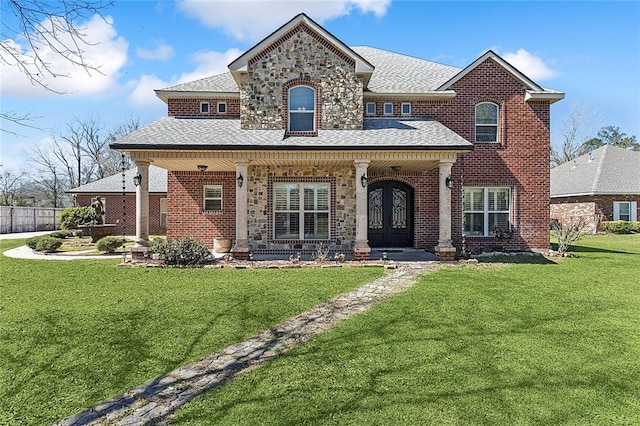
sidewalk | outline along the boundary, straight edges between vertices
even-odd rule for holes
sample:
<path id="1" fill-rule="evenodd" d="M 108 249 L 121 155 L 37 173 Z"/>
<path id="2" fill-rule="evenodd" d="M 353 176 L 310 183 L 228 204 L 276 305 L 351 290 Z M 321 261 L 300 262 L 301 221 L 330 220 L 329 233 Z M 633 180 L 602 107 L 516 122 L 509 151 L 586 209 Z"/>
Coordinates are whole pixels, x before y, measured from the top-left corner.
<path id="1" fill-rule="evenodd" d="M 245 341 L 234 344 L 219 352 L 210 355 L 196 362 L 179 367 L 165 376 L 156 378 L 129 391 L 59 422 L 58 426 L 96 425 L 115 424 L 123 426 L 153 424 L 167 420 L 167 416 L 200 394 L 215 389 L 243 372 L 265 363 L 302 344 L 346 318 L 369 308 L 376 303 L 414 285 L 416 276 L 425 270 L 433 267 L 436 262 L 403 262 L 396 271 L 290 319 Z"/>
<path id="2" fill-rule="evenodd" d="M 50 260 L 67 261 L 89 259 L 98 259 L 102 260 L 123 258 L 121 254 L 112 254 L 90 255 L 86 254 L 88 251 L 83 251 L 59 253 L 46 254 L 40 253 L 36 253 L 26 245 L 4 251 L 3 254 L 8 257 L 24 259 L 43 260 Z"/>
<path id="3" fill-rule="evenodd" d="M 8 239 L 12 239 L 31 238 L 37 236 L 46 235 L 56 231 L 38 231 L 36 232 L 28 232 L 16 233 L 0 234 L 0 240 Z"/>

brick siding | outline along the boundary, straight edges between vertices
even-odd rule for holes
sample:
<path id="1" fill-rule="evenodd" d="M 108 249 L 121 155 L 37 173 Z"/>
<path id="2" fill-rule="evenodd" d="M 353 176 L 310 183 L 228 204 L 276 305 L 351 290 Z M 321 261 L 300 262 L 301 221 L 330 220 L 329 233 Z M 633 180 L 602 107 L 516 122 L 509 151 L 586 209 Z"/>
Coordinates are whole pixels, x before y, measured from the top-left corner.
<path id="1" fill-rule="evenodd" d="M 640 194 L 636 195 L 603 195 L 567 197 L 555 197 L 551 199 L 551 204 L 550 209 L 551 219 L 556 219 L 562 221 L 566 221 L 572 217 L 579 216 L 590 217 L 593 222 L 598 225 L 603 221 L 609 221 L 613 220 L 613 208 L 614 202 L 636 201 L 637 210 L 636 217 L 640 219 Z M 587 231 L 599 231 L 596 225 L 591 225 Z"/>

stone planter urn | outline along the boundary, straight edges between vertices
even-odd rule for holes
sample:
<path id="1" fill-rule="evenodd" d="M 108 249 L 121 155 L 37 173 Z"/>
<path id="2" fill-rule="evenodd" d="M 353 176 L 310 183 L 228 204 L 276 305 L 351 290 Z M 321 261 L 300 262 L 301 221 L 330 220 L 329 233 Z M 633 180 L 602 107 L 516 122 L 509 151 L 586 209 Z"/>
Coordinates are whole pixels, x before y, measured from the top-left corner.
<path id="1" fill-rule="evenodd" d="M 217 253 L 228 253 L 231 251 L 232 241 L 231 239 L 214 239 L 214 251 Z"/>

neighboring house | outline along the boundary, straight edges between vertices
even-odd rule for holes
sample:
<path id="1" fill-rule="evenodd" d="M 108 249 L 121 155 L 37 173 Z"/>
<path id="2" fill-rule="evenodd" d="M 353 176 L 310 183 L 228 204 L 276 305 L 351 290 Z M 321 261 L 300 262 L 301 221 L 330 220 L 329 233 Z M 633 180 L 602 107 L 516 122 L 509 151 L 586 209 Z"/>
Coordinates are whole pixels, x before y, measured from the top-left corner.
<path id="1" fill-rule="evenodd" d="M 112 148 L 130 153 L 143 180 L 137 192 L 140 207 L 146 205 L 149 179 L 146 172 L 151 164 L 168 170 L 167 237 L 193 236 L 212 247 L 214 238 L 234 239 L 233 255 L 244 259 L 252 252 L 259 254 L 313 253 L 323 244 L 333 251 L 351 252 L 357 260 L 368 258 L 372 247 L 412 247 L 435 251 L 440 259 L 453 259 L 457 251 L 508 250 L 543 250 L 549 248 L 549 134 L 550 104 L 563 98 L 563 93 L 542 88 L 490 50 L 465 68 L 461 69 L 374 48 L 348 46 L 305 15 L 298 15 L 229 64 L 229 72 L 156 91 L 156 95 L 168 105 L 168 115 L 113 143 Z M 143 251 L 148 241 L 148 221 L 143 207 L 137 217 L 137 249 Z M 496 226 L 504 238 L 495 237 Z"/>
<path id="2" fill-rule="evenodd" d="M 637 221 L 640 213 L 638 209 L 640 204 L 640 153 L 613 146 L 605 145 L 589 153 L 551 169 L 551 218 L 568 224 L 573 218 L 584 217 L 588 222 L 587 232 L 597 232 L 600 221 L 616 220 Z"/>
<path id="3" fill-rule="evenodd" d="M 121 173 L 98 180 L 67 191 L 74 198 L 76 206 L 91 206 L 98 196 L 105 207 L 105 223 L 124 225 L 127 235 L 135 234 L 136 218 L 136 193 L 133 178 L 136 174 L 136 169 L 125 171 L 124 181 Z M 149 175 L 149 209 L 148 214 L 149 232 L 153 235 L 166 235 L 167 201 L 167 170 L 154 166 L 150 166 L 148 171 Z M 122 232 L 120 227 L 118 233 Z"/>

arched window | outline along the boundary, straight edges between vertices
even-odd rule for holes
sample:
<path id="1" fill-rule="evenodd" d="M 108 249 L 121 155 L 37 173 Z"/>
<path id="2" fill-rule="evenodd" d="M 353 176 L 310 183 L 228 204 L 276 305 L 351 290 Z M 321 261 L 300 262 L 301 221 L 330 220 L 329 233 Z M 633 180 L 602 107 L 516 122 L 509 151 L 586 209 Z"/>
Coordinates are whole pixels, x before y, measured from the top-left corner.
<path id="1" fill-rule="evenodd" d="M 498 142 L 498 113 L 499 109 L 498 105 L 488 102 L 476 104 L 475 111 L 475 134 L 476 132 L 475 141 L 478 142 Z"/>
<path id="2" fill-rule="evenodd" d="M 297 86 L 289 89 L 289 103 L 288 107 L 289 119 L 289 131 L 294 132 L 311 132 L 315 131 L 315 98 L 316 94 L 314 89 L 306 86 Z"/>

